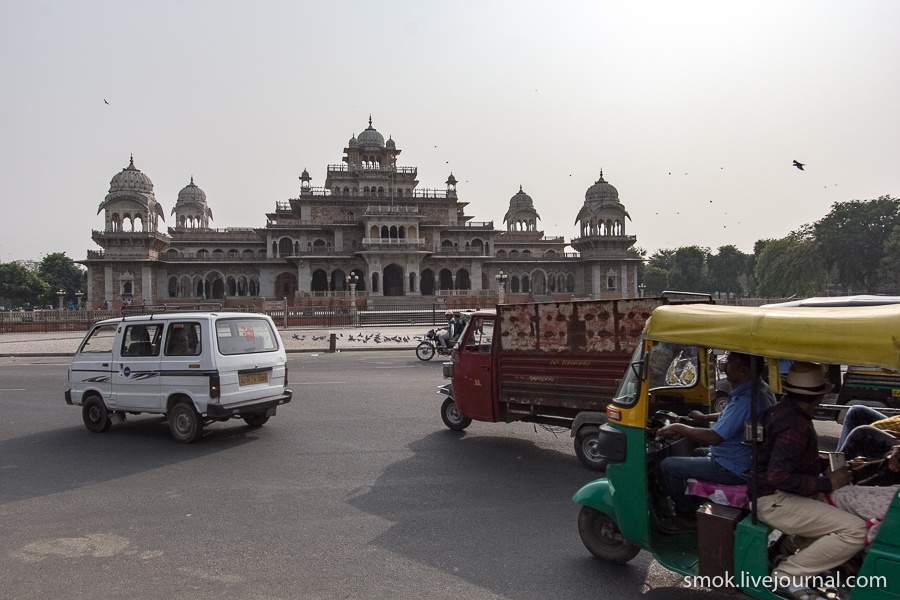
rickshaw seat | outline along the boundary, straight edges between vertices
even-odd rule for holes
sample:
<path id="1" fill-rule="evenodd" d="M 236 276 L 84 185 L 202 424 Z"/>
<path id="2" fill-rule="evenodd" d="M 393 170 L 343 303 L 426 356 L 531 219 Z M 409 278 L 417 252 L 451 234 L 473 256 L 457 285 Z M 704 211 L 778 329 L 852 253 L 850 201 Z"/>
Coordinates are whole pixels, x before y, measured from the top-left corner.
<path id="1" fill-rule="evenodd" d="M 688 494 L 694 496 L 706 498 L 717 504 L 743 509 L 749 509 L 750 505 L 747 493 L 747 485 L 725 485 L 691 478 L 687 480 Z"/>

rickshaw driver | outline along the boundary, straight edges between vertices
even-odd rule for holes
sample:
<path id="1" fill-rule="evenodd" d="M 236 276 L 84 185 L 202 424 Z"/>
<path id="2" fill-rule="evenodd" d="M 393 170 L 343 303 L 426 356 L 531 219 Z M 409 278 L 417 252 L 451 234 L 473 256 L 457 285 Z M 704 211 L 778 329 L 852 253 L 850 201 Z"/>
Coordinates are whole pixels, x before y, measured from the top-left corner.
<path id="1" fill-rule="evenodd" d="M 792 365 L 783 387 L 787 396 L 765 413 L 763 420 L 764 431 L 758 459 L 758 515 L 763 522 L 789 535 L 797 535 L 816 540 L 805 548 L 777 565 L 771 573 L 780 591 L 798 600 L 822 600 L 826 598 L 819 590 L 809 587 L 807 579 L 843 563 L 863 548 L 866 537 L 866 522 L 860 518 L 817 499 L 820 494 L 829 493 L 849 484 L 851 477 L 847 467 L 821 475 L 823 465 L 818 453 L 818 439 L 811 419 L 818 405 L 834 385 L 826 383 L 824 371 L 818 364 L 796 362 Z"/>
<path id="2" fill-rule="evenodd" d="M 744 436 L 744 422 L 751 419 L 751 391 L 754 378 L 756 380 L 759 416 L 776 402 L 775 396 L 760 376 L 766 360 L 757 358 L 754 372 L 750 355 L 731 351 L 727 356 L 725 372 L 732 388 L 726 408 L 722 413 L 706 415 L 697 411 L 691 411 L 690 418 L 695 421 L 715 422 L 714 427 L 694 427 L 679 423 L 671 424 L 659 429 L 657 435 L 679 434 L 705 446 L 694 449 L 692 457 L 669 457 L 663 460 L 660 465 L 663 486 L 674 503 L 674 518 L 661 522 L 659 527 L 668 533 L 696 529 L 696 507 L 686 492 L 686 479 L 693 478 L 725 485 L 745 485 L 746 480 L 743 474 L 750 466 L 751 449 L 743 444 Z"/>

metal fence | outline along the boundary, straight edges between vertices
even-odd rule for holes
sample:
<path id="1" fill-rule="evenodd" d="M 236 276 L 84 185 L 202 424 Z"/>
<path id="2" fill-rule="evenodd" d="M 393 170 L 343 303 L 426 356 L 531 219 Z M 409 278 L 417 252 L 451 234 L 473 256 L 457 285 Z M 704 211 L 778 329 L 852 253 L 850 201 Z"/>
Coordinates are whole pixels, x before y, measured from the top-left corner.
<path id="1" fill-rule="evenodd" d="M 432 326 L 444 324 L 446 320 L 444 315 L 448 307 L 455 311 L 464 310 L 473 310 L 477 307 L 494 307 L 482 299 L 472 298 L 470 303 L 466 303 L 466 298 L 454 298 L 452 305 L 442 303 L 395 304 L 358 309 L 352 306 L 310 306 L 279 308 L 226 308 L 215 306 L 168 307 L 164 305 L 132 306 L 119 310 L 62 310 L 0 311 L 0 333 L 31 333 L 87 330 L 95 322 L 106 319 L 145 314 L 190 310 L 244 313 L 260 313 L 269 315 L 279 328 L 309 328 L 372 327 L 414 325 Z"/>

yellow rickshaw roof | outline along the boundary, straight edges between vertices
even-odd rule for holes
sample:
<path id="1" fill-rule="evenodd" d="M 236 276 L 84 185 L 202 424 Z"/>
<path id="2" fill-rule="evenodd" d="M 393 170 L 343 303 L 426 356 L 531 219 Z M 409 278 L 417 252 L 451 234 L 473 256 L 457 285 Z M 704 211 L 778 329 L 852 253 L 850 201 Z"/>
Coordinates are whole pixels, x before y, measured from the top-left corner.
<path id="1" fill-rule="evenodd" d="M 648 339 L 730 350 L 765 356 L 822 363 L 867 365 L 900 371 L 900 305 L 829 308 L 799 307 L 784 308 L 773 306 L 762 308 L 697 304 L 658 307 L 644 329 Z"/>

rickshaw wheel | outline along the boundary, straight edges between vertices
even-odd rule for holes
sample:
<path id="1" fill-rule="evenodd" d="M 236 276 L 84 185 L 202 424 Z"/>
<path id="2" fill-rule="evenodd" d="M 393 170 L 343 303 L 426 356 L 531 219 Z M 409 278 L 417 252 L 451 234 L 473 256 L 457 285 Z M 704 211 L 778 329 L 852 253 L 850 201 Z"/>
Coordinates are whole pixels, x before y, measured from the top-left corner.
<path id="1" fill-rule="evenodd" d="M 461 431 L 467 428 L 471 424 L 472 419 L 464 416 L 459 412 L 452 397 L 448 397 L 443 401 L 441 408 L 441 416 L 444 423 L 448 428 L 454 431 Z"/>
<path id="2" fill-rule="evenodd" d="M 588 506 L 582 506 L 579 516 L 578 523 L 579 534 L 586 548 L 596 557 L 613 564 L 625 564 L 639 553 L 640 548 L 628 542 L 622 535 L 617 525 L 613 519 L 604 513 Z"/>
<path id="3" fill-rule="evenodd" d="M 728 402 L 728 395 L 721 393 L 717 393 L 710 412 L 719 413 L 723 412 Z"/>

